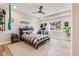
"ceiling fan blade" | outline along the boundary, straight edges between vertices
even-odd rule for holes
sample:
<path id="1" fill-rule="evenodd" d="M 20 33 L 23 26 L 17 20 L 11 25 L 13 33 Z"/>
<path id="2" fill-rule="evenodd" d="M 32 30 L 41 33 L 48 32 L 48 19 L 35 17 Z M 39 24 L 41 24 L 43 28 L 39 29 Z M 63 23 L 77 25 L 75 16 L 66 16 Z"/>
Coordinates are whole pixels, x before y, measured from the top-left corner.
<path id="1" fill-rule="evenodd" d="M 43 14 L 47 14 L 45 12 L 41 12 Z"/>
<path id="2" fill-rule="evenodd" d="M 36 12 L 32 12 L 35 13 L 46 14 L 45 12 L 42 12 L 43 6 L 40 6 L 39 9 L 40 10 Z"/>

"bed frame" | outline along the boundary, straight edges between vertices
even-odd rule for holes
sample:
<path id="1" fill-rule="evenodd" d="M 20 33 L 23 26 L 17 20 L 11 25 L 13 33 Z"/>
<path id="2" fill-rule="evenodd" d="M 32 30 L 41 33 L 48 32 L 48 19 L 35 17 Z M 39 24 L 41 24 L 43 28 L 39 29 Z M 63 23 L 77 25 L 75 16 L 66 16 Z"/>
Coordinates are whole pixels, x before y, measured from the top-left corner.
<path id="1" fill-rule="evenodd" d="M 47 40 L 50 42 L 50 39 L 49 38 L 41 42 L 36 46 L 32 43 L 31 43 L 28 41 L 24 39 L 21 39 L 21 41 L 22 41 L 35 48 L 38 49 L 38 47 L 39 47 L 44 44 Z"/>
<path id="2" fill-rule="evenodd" d="M 50 38 L 48 38 L 45 40 L 39 43 L 37 46 L 30 42 L 26 40 L 21 38 L 21 36 L 23 33 L 23 28 L 21 29 L 20 27 L 20 40 L 22 41 L 35 48 L 38 49 L 38 47 L 42 45 L 47 41 L 51 42 L 50 41 Z"/>

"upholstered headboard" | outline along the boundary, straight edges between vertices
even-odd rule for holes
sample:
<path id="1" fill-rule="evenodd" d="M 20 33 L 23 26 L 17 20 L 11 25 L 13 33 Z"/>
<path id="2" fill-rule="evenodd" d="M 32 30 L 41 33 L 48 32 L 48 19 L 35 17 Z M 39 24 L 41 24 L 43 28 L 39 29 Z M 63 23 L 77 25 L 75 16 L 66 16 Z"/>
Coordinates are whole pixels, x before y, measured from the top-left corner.
<path id="1" fill-rule="evenodd" d="M 35 30 L 31 27 L 29 28 L 19 28 L 19 31 L 21 35 L 22 35 L 24 31 L 28 32 L 33 31 Z"/>

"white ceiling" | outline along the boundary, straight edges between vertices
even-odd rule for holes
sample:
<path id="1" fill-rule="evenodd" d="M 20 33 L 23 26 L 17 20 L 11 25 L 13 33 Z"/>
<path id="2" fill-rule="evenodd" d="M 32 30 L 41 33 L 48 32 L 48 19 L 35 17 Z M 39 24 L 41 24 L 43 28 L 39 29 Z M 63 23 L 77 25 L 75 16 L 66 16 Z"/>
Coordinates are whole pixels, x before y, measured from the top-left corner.
<path id="1" fill-rule="evenodd" d="M 54 14 L 56 12 L 58 12 L 66 10 L 71 10 L 71 5 L 73 4 L 69 3 L 13 3 L 11 4 L 13 9 L 13 6 L 16 6 L 16 9 L 15 10 L 23 13 L 26 14 L 31 15 L 29 16 L 42 17 L 47 15 Z M 43 11 L 47 14 L 38 14 L 40 13 L 36 14 L 32 13 L 38 11 L 38 9 L 41 4 L 43 7 Z M 6 7 L 8 7 L 8 4 L 0 4 Z"/>

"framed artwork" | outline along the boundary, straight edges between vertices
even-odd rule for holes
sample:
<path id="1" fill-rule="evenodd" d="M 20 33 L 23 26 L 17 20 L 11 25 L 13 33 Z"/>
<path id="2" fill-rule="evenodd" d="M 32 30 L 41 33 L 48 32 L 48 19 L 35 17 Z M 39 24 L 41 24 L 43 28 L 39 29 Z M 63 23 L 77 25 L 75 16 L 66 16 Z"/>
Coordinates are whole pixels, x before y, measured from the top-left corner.
<path id="1" fill-rule="evenodd" d="M 55 30 L 55 22 L 51 22 L 53 23 L 50 23 L 50 30 Z"/>
<path id="2" fill-rule="evenodd" d="M 30 22 L 22 21 L 20 21 L 20 24 L 30 24 Z"/>
<path id="3" fill-rule="evenodd" d="M 21 28 L 24 28 L 32 26 L 31 25 L 31 23 L 27 21 L 22 21 L 22 19 L 19 23 Z"/>
<path id="4" fill-rule="evenodd" d="M 55 30 L 61 30 L 61 21 L 56 21 Z"/>
<path id="5" fill-rule="evenodd" d="M 55 22 L 51 22 L 50 25 L 50 30 L 61 30 L 61 21 L 53 21 Z"/>
<path id="6" fill-rule="evenodd" d="M 69 22 L 65 22 L 64 25 L 64 27 L 68 27 L 69 26 Z"/>

